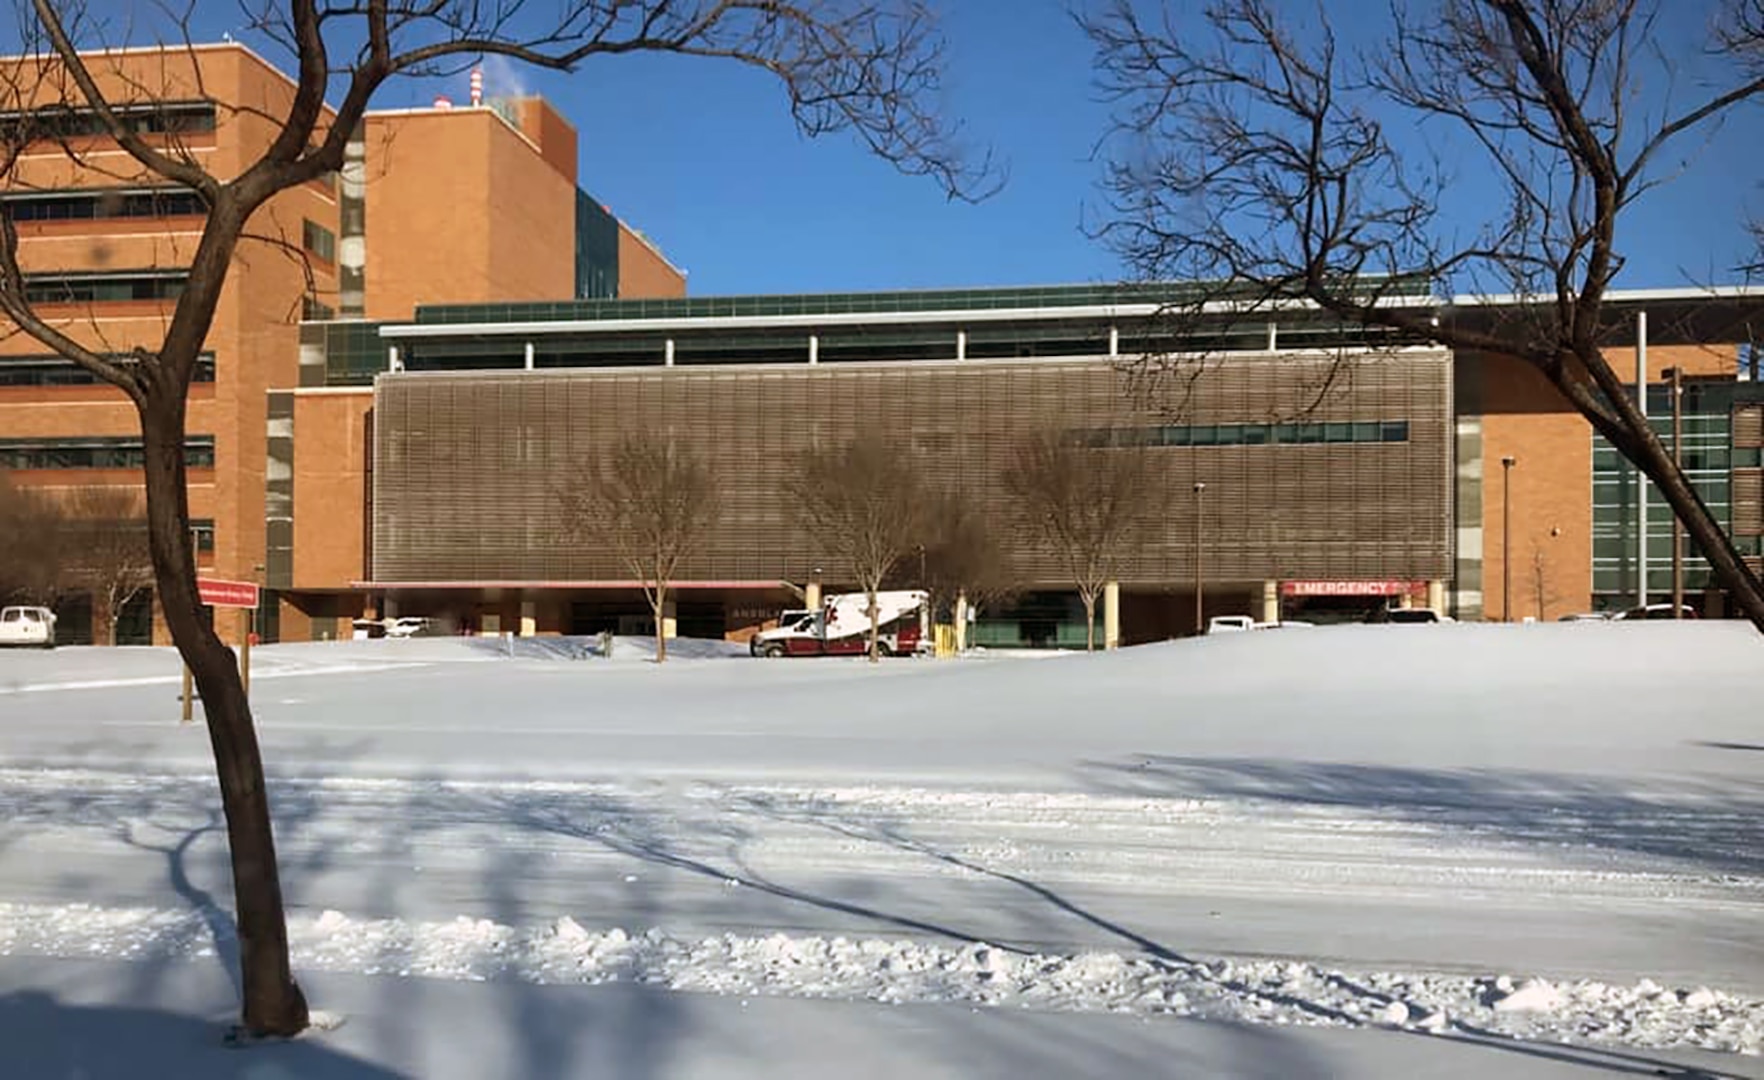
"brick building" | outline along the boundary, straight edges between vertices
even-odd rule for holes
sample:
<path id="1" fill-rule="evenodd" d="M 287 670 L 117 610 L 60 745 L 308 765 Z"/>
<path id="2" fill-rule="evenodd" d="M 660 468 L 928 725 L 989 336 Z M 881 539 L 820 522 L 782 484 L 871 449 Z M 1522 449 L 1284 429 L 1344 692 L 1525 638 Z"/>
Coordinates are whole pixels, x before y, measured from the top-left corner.
<path id="1" fill-rule="evenodd" d="M 1647 562 L 1647 600 L 1669 592 L 1670 518 L 1656 495 L 1647 510 L 1647 551 L 1638 551 L 1639 488 L 1587 425 L 1534 371 L 1504 358 L 1453 354 L 1431 342 L 1376 337 L 1296 308 L 1248 335 L 1237 326 L 1180 375 L 1181 403 L 1145 404 L 1127 386 L 1135 358 L 1182 347 L 1160 329 L 1168 287 L 1074 287 L 564 303 L 419 306 L 414 320 L 307 326 L 300 387 L 271 406 L 294 416 L 288 447 L 292 544 L 272 553 L 271 578 L 301 605 L 333 605 L 336 618 L 367 605 L 473 627 L 549 633 L 641 626 L 646 608 L 615 560 L 567 545 L 552 528 L 555 478 L 627 430 L 666 428 L 720 464 L 733 509 L 720 534 L 681 576 L 676 621 L 691 634 L 744 634 L 784 607 L 827 558 L 792 522 L 783 479 L 802 450 L 878 427 L 914 458 L 930 486 L 963 491 L 993 521 L 1011 518 L 997 478 L 1016 437 L 1052 427 L 1106 451 L 1121 439 L 1152 447 L 1158 481 L 1173 494 L 1151 524 L 1152 541 L 1122 567 L 1120 625 L 1128 642 L 1192 632 L 1197 560 L 1207 613 L 1340 619 L 1389 602 L 1432 603 L 1463 619 L 1543 617 L 1638 604 L 1637 560 Z M 1686 464 L 1707 501 L 1755 561 L 1759 551 L 1759 386 L 1746 344 L 1764 295 L 1740 290 L 1616 293 L 1607 305 L 1609 354 L 1622 372 L 1644 359 L 1652 411 L 1666 430 L 1662 372 L 1676 366 L 1687 378 Z M 1075 597 L 1049 554 L 1021 534 L 1011 538 L 1025 598 L 980 628 L 980 640 L 1003 644 L 1083 641 Z M 372 402 L 372 427 L 350 443 L 349 475 L 314 473 L 338 466 L 324 412 L 337 397 Z M 1415 296 L 1441 319 L 1511 319 L 1517 306 L 1499 299 L 1442 304 Z M 1726 607 L 1692 552 L 1687 579 L 1693 601 L 1714 615 Z"/>
<path id="2" fill-rule="evenodd" d="M 264 581 L 272 590 L 258 627 L 272 641 L 344 637 L 359 614 L 398 611 L 470 627 L 553 633 L 640 624 L 646 610 L 633 583 L 602 556 L 561 547 L 548 524 L 550 478 L 621 430 L 671 425 L 726 465 L 736 513 L 679 593 L 677 623 L 690 634 L 741 634 L 777 612 L 826 559 L 793 526 L 780 481 L 801 448 L 878 425 L 914 454 L 935 486 L 958 487 L 1000 521 L 1010 516 L 994 481 L 1015 437 L 1053 426 L 1106 452 L 1117 438 L 1152 446 L 1162 484 L 1173 490 L 1146 546 L 1122 571 L 1120 621 L 1128 641 L 1191 631 L 1197 561 L 1208 613 L 1340 618 L 1396 599 L 1440 605 L 1461 618 L 1544 617 L 1663 599 L 1669 589 L 1670 514 L 1539 376 L 1514 362 L 1364 334 L 1298 308 L 1221 341 L 1188 373 L 1181 407 L 1151 406 L 1125 391 L 1132 357 L 1171 350 L 1158 318 L 1170 288 L 1101 286 L 686 299 L 684 275 L 579 186 L 575 130 L 543 99 L 468 100 L 368 114 L 340 175 L 278 196 L 251 225 L 303 248 L 303 261 L 266 245 L 242 245 L 210 337 L 189 410 L 190 505 L 204 574 Z M 18 229 L 31 291 L 45 313 L 105 352 L 154 343 L 200 231 L 203 210 L 189 193 L 135 176 L 72 102 L 62 137 L 104 168 L 77 165 L 59 144 L 28 148 L 0 198 Z M 1617 293 L 1607 305 L 1607 345 L 1619 371 L 1642 370 L 1650 413 L 1668 430 L 1665 369 L 1682 372 L 1686 467 L 1755 566 L 1764 543 L 1760 504 L 1764 417 L 1754 341 L 1764 294 L 1731 289 Z M 182 147 L 225 178 L 265 147 L 293 85 L 251 51 L 232 43 L 184 50 L 130 50 L 93 57 L 94 73 L 150 137 Z M 0 341 L 0 468 L 32 487 L 139 486 L 137 418 L 121 395 L 15 334 Z M 1082 641 L 1073 594 L 1043 550 L 1014 536 L 1025 595 L 979 636 L 998 643 Z M 1501 299 L 1441 303 L 1415 295 L 1442 320 L 1513 319 L 1521 305 Z M 1692 551 L 1686 581 L 1695 603 L 1716 614 L 1725 604 Z M 128 614 L 125 641 L 160 637 L 144 603 Z M 77 601 L 63 610 L 63 638 L 83 636 Z"/>
<path id="3" fill-rule="evenodd" d="M 249 230 L 300 247 L 303 260 L 259 241 L 240 244 L 191 395 L 188 419 L 190 507 L 202 573 L 247 581 L 260 574 L 279 528 L 272 457 L 278 424 L 265 422 L 271 391 L 298 386 L 302 318 L 408 318 L 417 303 L 684 295 L 685 278 L 647 241 L 578 187 L 575 131 L 547 102 L 527 97 L 368 114 L 342 174 L 280 194 L 253 217 Z M 148 176 L 106 137 L 63 79 L 36 77 L 36 58 L 10 58 L 10 86 L 34 87 L 31 98 L 0 103 L 0 111 L 57 117 L 58 137 L 28 146 L 0 192 L 4 210 L 16 224 L 29 293 L 43 315 L 104 353 L 155 346 L 199 238 L 205 212 L 194 194 Z M 150 139 L 184 150 L 221 179 L 236 175 L 268 145 L 294 88 L 286 76 L 242 45 L 227 43 L 189 48 L 124 50 L 87 56 L 101 88 Z M 19 485 L 60 492 L 88 486 L 138 487 L 140 444 L 135 413 L 123 395 L 24 337 L 13 333 L 0 342 L 0 467 Z M 121 620 L 124 641 L 162 639 L 145 596 Z M 86 607 L 75 598 L 63 607 L 62 639 L 79 640 L 94 631 Z M 266 610 L 264 630 L 275 634 L 278 610 Z"/>

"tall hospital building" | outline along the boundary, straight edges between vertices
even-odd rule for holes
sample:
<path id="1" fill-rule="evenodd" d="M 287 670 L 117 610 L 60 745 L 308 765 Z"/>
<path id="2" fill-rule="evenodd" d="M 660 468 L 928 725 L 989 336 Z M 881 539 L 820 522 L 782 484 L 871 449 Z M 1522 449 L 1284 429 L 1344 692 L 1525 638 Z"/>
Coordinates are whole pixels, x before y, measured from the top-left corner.
<path id="1" fill-rule="evenodd" d="M 738 637 L 774 618 L 818 572 L 829 589 L 850 583 L 793 517 L 786 484 L 804 451 L 875 431 L 911 460 L 930 488 L 958 491 L 1003 531 L 1022 592 L 975 628 L 983 644 L 1081 644 L 1082 611 L 1055 558 L 1016 527 L 998 476 L 1024 434 L 1057 429 L 1106 454 L 1127 443 L 1152 456 L 1149 537 L 1120 568 L 1119 627 L 1127 643 L 1193 632 L 1197 568 L 1207 613 L 1342 619 L 1386 603 L 1429 603 L 1463 619 L 1542 618 L 1661 599 L 1669 592 L 1671 515 L 1541 377 L 1503 356 L 1454 353 L 1431 341 L 1371 337 L 1300 308 L 1213 337 L 1204 362 L 1187 369 L 1180 409 L 1128 392 L 1135 359 L 1174 347 L 1161 315 L 1181 287 L 1108 285 L 687 298 L 683 274 L 578 186 L 576 132 L 546 101 L 528 97 L 369 114 L 343 176 L 283 194 L 252 223 L 302 245 L 312 275 L 271 248 L 240 250 L 190 408 L 191 501 L 205 574 L 263 580 L 273 596 L 259 631 L 280 641 L 340 637 L 363 613 L 421 615 L 464 630 L 544 634 L 639 628 L 649 616 L 639 586 L 608 552 L 570 541 L 555 527 L 557 478 L 630 431 L 666 430 L 716 464 L 727 510 L 714 538 L 683 572 L 672 618 L 681 634 Z M 5 192 L 38 302 L 115 350 L 154 341 L 202 223 L 190 193 L 76 169 L 57 146 L 29 156 Z M 1670 431 L 1666 370 L 1681 372 L 1685 467 L 1755 569 L 1764 550 L 1764 388 L 1757 380 L 1764 291 L 1737 288 L 1617 292 L 1606 305 L 1608 356 L 1644 388 L 1650 415 Z M 13 335 L 0 344 L 0 465 L 18 484 L 49 488 L 140 484 L 134 414 L 120 394 Z M 290 82 L 246 49 L 229 43 L 190 51 L 110 53 L 96 62 L 115 85 L 162 85 L 174 106 L 141 113 L 153 137 L 179 140 L 225 177 L 264 145 Z M 1440 320 L 1498 320 L 1515 300 L 1416 298 Z M 1693 551 L 1686 580 L 1693 602 L 1712 616 L 1728 610 Z M 144 601 L 128 629 L 136 641 L 161 636 Z"/>

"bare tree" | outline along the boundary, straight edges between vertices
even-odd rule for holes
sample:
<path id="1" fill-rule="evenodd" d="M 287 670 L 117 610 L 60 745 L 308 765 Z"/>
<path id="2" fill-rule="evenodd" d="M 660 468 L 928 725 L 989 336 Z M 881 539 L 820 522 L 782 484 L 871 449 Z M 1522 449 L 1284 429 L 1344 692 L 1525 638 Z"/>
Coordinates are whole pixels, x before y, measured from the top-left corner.
<path id="1" fill-rule="evenodd" d="M 906 455 L 878 435 L 865 434 L 843 447 L 814 450 L 805 455 L 799 470 L 787 483 L 785 490 L 802 525 L 866 593 L 870 625 L 868 655 L 873 663 L 880 659 L 880 631 L 877 595 L 893 568 L 924 541 L 924 497 L 916 468 Z"/>
<path id="2" fill-rule="evenodd" d="M 243 1028 L 255 1034 L 293 1034 L 307 1026 L 307 1006 L 290 970 L 284 914 L 259 746 L 233 657 L 204 620 L 188 543 L 184 448 L 187 391 L 236 254 L 258 215 L 276 194 L 341 170 L 347 143 L 377 91 L 399 76 L 444 74 L 489 55 L 566 72 L 596 57 L 635 53 L 665 53 L 727 60 L 765 70 L 778 80 L 797 126 L 809 136 L 844 131 L 903 172 L 931 177 L 952 197 L 984 196 L 998 177 L 988 161 L 966 158 L 938 109 L 943 47 L 925 4 L 917 0 L 578 0 L 540 7 L 517 0 L 463 4 L 408 0 L 321 4 L 313 0 L 246 0 L 244 35 L 294 58 L 294 86 L 285 107 L 258 115 L 272 124 L 273 137 L 233 175 L 219 175 L 175 139 L 143 134 L 138 111 L 166 91 L 129 81 L 118 53 L 86 52 L 109 24 L 76 1 L 31 0 L 18 28 L 28 60 L 7 67 L 13 119 L 0 127 L 0 172 L 11 177 L 23 152 L 52 142 L 58 119 L 78 115 L 120 146 L 137 180 L 167 182 L 195 191 L 208 211 L 183 287 L 158 341 L 137 343 L 121 357 L 92 347 L 74 329 L 39 315 L 20 265 L 18 235 L 9 216 L 0 221 L 0 310 L 23 332 L 124 391 L 138 412 L 144 437 L 148 523 L 156 589 L 169 630 L 199 686 L 217 767 L 230 844 L 243 980 Z M 80 162 L 73 140 L 61 143 Z"/>
<path id="3" fill-rule="evenodd" d="M 63 515 L 59 506 L 36 491 L 15 485 L 5 473 L 0 472 L 0 536 L 5 538 L 6 552 L 0 563 L 0 601 L 15 600 L 50 606 L 57 598 L 63 578 Z"/>
<path id="4" fill-rule="evenodd" d="M 670 585 L 682 564 L 691 558 L 717 526 L 721 513 L 720 489 L 714 471 L 702 458 L 665 437 L 648 432 L 625 437 L 605 455 L 582 464 L 557 493 L 567 535 L 609 548 L 642 586 L 654 616 L 657 663 L 666 661 L 665 613 Z"/>
<path id="5" fill-rule="evenodd" d="M 1105 445 L 1093 446 L 1064 434 L 1049 431 L 1030 434 L 1017 447 L 1012 462 L 1002 475 L 1003 485 L 1015 501 L 1024 525 L 1058 556 L 1078 592 L 1086 613 L 1087 651 L 1095 648 L 1095 605 L 1105 586 L 1118 578 L 1120 567 L 1146 542 L 1149 523 L 1161 516 L 1162 486 L 1154 481 L 1147 449 L 1132 438 L 1102 440 Z"/>
<path id="6" fill-rule="evenodd" d="M 956 490 L 937 491 L 924 499 L 922 543 L 898 565 L 893 577 L 900 583 L 926 590 L 932 611 L 939 612 L 963 597 L 973 610 L 1002 601 L 1017 592 L 1016 572 L 1000 531 L 971 496 Z"/>
<path id="7" fill-rule="evenodd" d="M 69 581 L 84 585 L 92 595 L 95 611 L 103 613 L 107 644 L 115 646 L 118 621 L 123 609 L 153 584 L 154 570 L 149 545 L 143 500 L 131 490 L 107 487 L 79 488 L 66 503 L 65 546 Z"/>
<path id="8" fill-rule="evenodd" d="M 1357 57 L 1342 56 L 1323 10 L 1255 0 L 1211 0 L 1191 23 L 1127 0 L 1112 0 L 1081 20 L 1097 48 L 1101 87 L 1117 106 L 1104 182 L 1110 208 L 1100 232 L 1142 277 L 1218 283 L 1196 291 L 1194 308 L 1229 294 L 1232 309 L 1250 321 L 1295 304 L 1315 307 L 1352 325 L 1524 362 L 1539 371 L 1612 445 L 1651 479 L 1711 564 L 1715 577 L 1754 623 L 1764 629 L 1764 588 L 1649 424 L 1605 353 L 1622 328 L 1603 301 L 1624 260 L 1621 228 L 1627 211 L 1673 176 L 1734 110 L 1764 100 L 1764 7 L 1756 0 L 1722 0 L 1709 49 L 1699 57 L 1669 56 L 1659 43 L 1659 20 L 1680 15 L 1662 0 L 1449 0 L 1389 6 L 1387 32 Z M 1504 195 L 1479 222 L 1451 186 L 1451 172 L 1471 168 L 1498 179 Z M 1515 294 L 1521 303 L 1435 319 L 1437 305 L 1416 289 L 1459 295 Z M 1463 160 L 1407 152 L 1389 134 L 1396 127 L 1433 134 Z M 1673 77 L 1693 62 L 1703 66 L 1687 87 Z"/>

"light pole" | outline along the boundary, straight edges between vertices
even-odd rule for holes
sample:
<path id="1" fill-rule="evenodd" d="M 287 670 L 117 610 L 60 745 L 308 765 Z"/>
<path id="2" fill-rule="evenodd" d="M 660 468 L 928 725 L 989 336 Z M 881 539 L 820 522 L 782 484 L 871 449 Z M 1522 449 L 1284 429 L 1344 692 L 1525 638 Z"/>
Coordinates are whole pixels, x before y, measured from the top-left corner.
<path id="1" fill-rule="evenodd" d="M 1684 585 L 1683 526 L 1675 512 L 1672 523 L 1671 573 L 1672 597 L 1672 618 L 1681 619 L 1683 615 Z M 1675 468 L 1682 472 L 1682 368 L 1672 366 L 1662 373 L 1668 378 L 1672 415 L 1672 452 Z"/>
<path id="2" fill-rule="evenodd" d="M 1509 455 L 1501 459 L 1503 470 L 1503 541 L 1502 570 L 1503 622 L 1512 622 L 1511 603 L 1511 569 L 1512 565 L 1511 552 L 1511 472 L 1516 463 L 1516 457 Z"/>
<path id="3" fill-rule="evenodd" d="M 1206 487 L 1205 482 L 1196 480 L 1193 485 L 1194 505 L 1195 610 L 1194 608 L 1196 633 L 1199 636 L 1204 630 L 1204 556 L 1202 518 L 1203 498 Z"/>

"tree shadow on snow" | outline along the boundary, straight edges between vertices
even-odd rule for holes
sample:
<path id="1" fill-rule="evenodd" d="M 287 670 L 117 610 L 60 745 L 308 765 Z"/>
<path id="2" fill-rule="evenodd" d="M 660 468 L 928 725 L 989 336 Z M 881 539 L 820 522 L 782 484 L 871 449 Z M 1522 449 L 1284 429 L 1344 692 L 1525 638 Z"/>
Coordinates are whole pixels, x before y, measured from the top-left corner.
<path id="1" fill-rule="evenodd" d="M 1702 787 L 1687 784 L 1639 792 L 1602 778 L 1507 770 L 1442 770 L 1321 762 L 1291 762 L 1257 758 L 1218 758 L 1136 755 L 1126 761 L 1084 762 L 1079 772 L 1089 788 L 1109 794 L 1161 798 L 1233 798 L 1318 807 L 1368 810 L 1385 819 L 1486 836 L 1558 853 L 1574 849 L 1640 855 L 1716 873 L 1764 876 L 1764 786 L 1742 786 L 1732 779 Z"/>
<path id="2" fill-rule="evenodd" d="M 49 1080 L 137 1080 L 144 1076 L 176 1077 L 180 1080 L 265 1080 L 298 1077 L 304 1080 L 400 1080 L 402 1075 L 330 1049 L 314 1038 L 235 1049 L 222 1044 L 223 1026 L 184 1015 L 141 1008 L 69 1004 L 37 990 L 0 995 L 0 1064 L 5 1076 Z"/>

